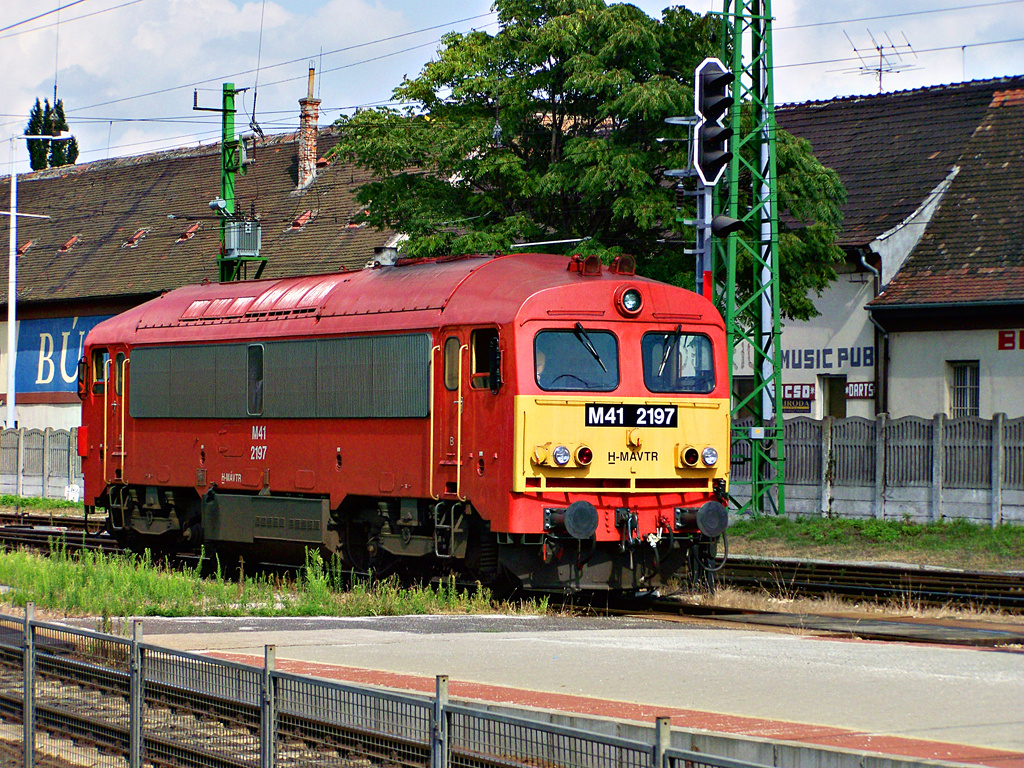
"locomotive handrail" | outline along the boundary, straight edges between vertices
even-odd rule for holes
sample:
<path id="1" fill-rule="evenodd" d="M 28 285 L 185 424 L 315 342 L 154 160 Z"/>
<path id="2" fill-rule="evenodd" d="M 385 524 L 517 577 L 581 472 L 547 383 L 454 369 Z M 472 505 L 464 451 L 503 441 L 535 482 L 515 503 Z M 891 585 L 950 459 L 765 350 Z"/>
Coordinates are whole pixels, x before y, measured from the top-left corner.
<path id="1" fill-rule="evenodd" d="M 462 458 L 461 447 L 462 425 L 463 401 L 463 383 L 462 378 L 463 356 L 463 352 L 469 350 L 469 345 L 463 344 L 459 348 L 457 375 L 458 376 L 457 401 L 457 415 L 456 458 L 456 496 L 461 502 L 467 499 L 461 494 L 461 468 Z"/>
<path id="2" fill-rule="evenodd" d="M 434 463 L 435 419 L 436 406 L 435 401 L 435 356 L 441 349 L 440 345 L 434 345 L 431 351 L 429 366 L 430 394 L 430 411 L 428 471 L 428 487 L 430 496 L 434 500 L 438 499 L 439 495 L 434 493 L 434 474 L 435 470 Z"/>
<path id="3" fill-rule="evenodd" d="M 103 403 L 103 422 L 104 426 L 103 433 L 103 464 L 102 466 L 104 483 L 108 482 L 107 467 L 107 460 L 109 453 L 108 431 L 109 424 L 108 401 L 110 377 L 109 375 L 112 361 L 109 355 L 104 362 L 104 381 L 103 390 L 104 394 Z"/>
<path id="4" fill-rule="evenodd" d="M 125 416 L 127 409 L 127 388 L 128 384 L 126 376 L 126 369 L 130 361 L 129 357 L 124 357 L 121 364 L 120 376 L 119 380 L 121 385 L 121 431 L 120 435 L 121 443 L 121 479 L 124 480 L 125 476 L 125 459 L 127 451 L 126 444 Z"/>

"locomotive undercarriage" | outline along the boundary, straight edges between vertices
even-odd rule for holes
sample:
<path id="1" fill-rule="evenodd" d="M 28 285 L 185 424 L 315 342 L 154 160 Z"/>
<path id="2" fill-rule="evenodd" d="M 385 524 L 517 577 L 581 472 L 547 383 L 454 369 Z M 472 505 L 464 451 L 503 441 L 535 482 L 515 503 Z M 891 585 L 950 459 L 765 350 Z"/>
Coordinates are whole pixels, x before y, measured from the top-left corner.
<path id="1" fill-rule="evenodd" d="M 301 565 L 310 546 L 340 557 L 346 570 L 379 576 L 397 572 L 426 576 L 443 570 L 488 585 L 508 582 L 533 590 L 566 592 L 580 590 L 641 590 L 682 584 L 698 589 L 713 589 L 717 538 L 696 534 L 641 538 L 637 533 L 635 516 L 622 509 L 615 522 L 622 535 L 619 542 L 596 542 L 571 508 L 546 510 L 547 532 L 539 534 L 492 533 L 490 526 L 466 501 L 349 497 L 333 512 L 325 498 L 222 493 L 213 488 L 201 498 L 193 489 L 111 485 L 99 503 L 108 510 L 107 528 L 122 545 L 137 551 L 148 549 L 160 555 L 199 550 L 256 562 Z"/>

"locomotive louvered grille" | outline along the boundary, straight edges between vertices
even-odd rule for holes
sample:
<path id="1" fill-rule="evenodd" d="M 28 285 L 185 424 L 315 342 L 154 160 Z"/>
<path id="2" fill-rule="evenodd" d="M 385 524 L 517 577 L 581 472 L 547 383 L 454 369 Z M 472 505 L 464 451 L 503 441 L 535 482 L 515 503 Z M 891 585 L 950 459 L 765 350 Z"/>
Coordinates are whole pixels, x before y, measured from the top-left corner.
<path id="1" fill-rule="evenodd" d="M 169 387 L 169 415 L 174 416 L 186 414 L 202 418 L 215 417 L 217 357 L 221 348 L 202 346 L 184 346 L 170 349 L 170 371 L 183 372 L 182 380 L 209 382 L 215 386 L 197 387 Z"/>
<path id="2" fill-rule="evenodd" d="M 318 380 L 318 412 L 355 417 L 369 417 L 373 411 L 373 382 L 370 374 L 372 363 L 372 340 L 368 337 L 361 338 L 320 340 L 318 344 L 321 375 Z"/>
<path id="3" fill-rule="evenodd" d="M 382 418 L 424 417 L 429 415 L 429 357 L 431 337 L 425 333 L 262 343 L 265 358 L 263 418 Z M 129 412 L 133 418 L 244 418 L 246 414 L 247 372 L 247 343 L 138 348 L 131 354 Z"/>
<path id="4" fill-rule="evenodd" d="M 315 341 L 292 342 L 265 344 L 265 375 L 267 379 L 264 404 L 265 414 L 283 418 L 311 418 L 316 416 L 317 352 Z"/>
<path id="5" fill-rule="evenodd" d="M 171 379 L 170 356 L 170 347 L 137 349 L 133 352 L 131 358 L 129 393 L 129 412 L 134 417 L 170 417 L 169 387 Z"/>
<path id="6" fill-rule="evenodd" d="M 219 346 L 217 356 L 217 364 L 213 387 L 216 391 L 216 400 L 215 415 L 219 418 L 244 418 L 246 414 L 245 387 L 247 368 L 247 345 L 236 344 Z"/>

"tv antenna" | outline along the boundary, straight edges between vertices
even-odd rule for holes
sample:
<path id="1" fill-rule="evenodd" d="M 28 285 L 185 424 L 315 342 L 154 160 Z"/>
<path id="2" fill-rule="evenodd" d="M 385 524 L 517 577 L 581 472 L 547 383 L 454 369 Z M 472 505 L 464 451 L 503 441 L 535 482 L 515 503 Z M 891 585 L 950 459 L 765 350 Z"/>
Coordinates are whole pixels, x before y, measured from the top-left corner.
<path id="1" fill-rule="evenodd" d="M 888 33 L 883 33 L 886 42 L 880 42 L 869 29 L 868 33 L 873 51 L 869 50 L 865 47 L 859 49 L 844 29 L 844 34 L 861 63 L 860 67 L 852 71 L 858 72 L 863 75 L 871 75 L 877 78 L 879 93 L 883 92 L 883 74 L 893 74 L 912 69 L 918 68 L 915 63 L 917 55 L 905 34 L 901 33 L 905 42 L 901 44 L 894 43 Z M 912 53 L 914 61 L 908 59 Z"/>

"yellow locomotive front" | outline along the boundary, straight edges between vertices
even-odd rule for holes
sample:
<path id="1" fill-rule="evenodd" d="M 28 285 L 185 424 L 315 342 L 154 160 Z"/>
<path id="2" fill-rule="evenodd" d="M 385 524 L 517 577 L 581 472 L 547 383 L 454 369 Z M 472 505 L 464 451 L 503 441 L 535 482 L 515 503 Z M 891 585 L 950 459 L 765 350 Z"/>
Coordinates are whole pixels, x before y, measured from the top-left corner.
<path id="1" fill-rule="evenodd" d="M 509 530 L 525 538 L 540 529 L 538 556 L 531 558 L 509 546 L 502 562 L 527 586 L 545 588 L 554 584 L 646 588 L 686 578 L 699 585 L 713 586 L 715 545 L 727 525 L 726 503 L 729 471 L 730 406 L 724 322 L 710 303 L 689 291 L 647 281 L 617 284 L 595 283 L 560 296 L 554 291 L 525 307 L 517 328 L 518 387 L 514 403 L 514 460 Z"/>

